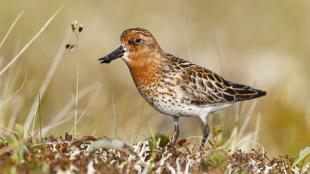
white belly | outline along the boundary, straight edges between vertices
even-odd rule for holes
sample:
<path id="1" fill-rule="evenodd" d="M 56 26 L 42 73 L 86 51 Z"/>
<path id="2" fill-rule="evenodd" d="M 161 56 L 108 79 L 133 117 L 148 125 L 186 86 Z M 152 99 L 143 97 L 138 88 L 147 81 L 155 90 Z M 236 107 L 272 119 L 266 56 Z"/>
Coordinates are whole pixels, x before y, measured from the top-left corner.
<path id="1" fill-rule="evenodd" d="M 218 111 L 230 106 L 232 104 L 224 104 L 216 106 L 212 105 L 205 105 L 201 106 L 191 105 L 184 104 L 176 100 L 170 102 L 166 100 L 166 101 L 159 100 L 155 100 L 153 103 L 153 107 L 160 112 L 161 112 L 167 115 L 174 116 L 182 116 L 186 117 L 190 116 L 203 117 L 209 114 L 210 113 Z"/>

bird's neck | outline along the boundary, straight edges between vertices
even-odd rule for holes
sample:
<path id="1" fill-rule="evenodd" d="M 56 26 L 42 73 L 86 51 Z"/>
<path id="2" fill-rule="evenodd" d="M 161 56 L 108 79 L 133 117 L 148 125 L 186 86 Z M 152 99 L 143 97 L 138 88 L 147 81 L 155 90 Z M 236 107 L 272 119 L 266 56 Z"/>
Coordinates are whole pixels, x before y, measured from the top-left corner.
<path id="1" fill-rule="evenodd" d="M 143 57 L 142 59 L 141 57 L 138 59 L 134 59 L 131 61 L 126 61 L 134 81 L 137 87 L 144 86 L 151 84 L 157 83 L 159 74 L 160 74 L 164 65 L 160 59 L 154 58 Z M 139 61 L 134 61 L 137 60 Z"/>

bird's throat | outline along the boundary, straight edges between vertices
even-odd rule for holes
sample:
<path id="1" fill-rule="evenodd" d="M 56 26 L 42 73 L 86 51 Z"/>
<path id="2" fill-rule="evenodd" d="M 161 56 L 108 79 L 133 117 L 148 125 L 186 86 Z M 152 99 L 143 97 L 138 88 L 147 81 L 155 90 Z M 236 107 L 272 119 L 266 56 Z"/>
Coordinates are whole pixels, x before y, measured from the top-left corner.
<path id="1" fill-rule="evenodd" d="M 153 58 L 144 58 L 144 60 L 140 59 L 139 61 L 131 60 L 133 61 L 126 61 L 134 81 L 137 87 L 143 86 L 149 84 L 156 83 L 156 82 L 158 79 L 157 78 L 161 70 L 160 70 L 161 65 Z"/>

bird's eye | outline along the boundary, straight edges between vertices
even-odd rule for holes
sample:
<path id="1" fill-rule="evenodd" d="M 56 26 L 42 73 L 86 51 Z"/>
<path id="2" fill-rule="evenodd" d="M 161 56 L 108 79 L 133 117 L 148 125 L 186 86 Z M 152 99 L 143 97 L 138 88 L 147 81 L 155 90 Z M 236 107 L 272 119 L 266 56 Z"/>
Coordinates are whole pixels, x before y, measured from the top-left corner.
<path id="1" fill-rule="evenodd" d="M 141 44 L 142 43 L 142 39 L 138 38 L 136 38 L 132 41 L 136 44 Z"/>

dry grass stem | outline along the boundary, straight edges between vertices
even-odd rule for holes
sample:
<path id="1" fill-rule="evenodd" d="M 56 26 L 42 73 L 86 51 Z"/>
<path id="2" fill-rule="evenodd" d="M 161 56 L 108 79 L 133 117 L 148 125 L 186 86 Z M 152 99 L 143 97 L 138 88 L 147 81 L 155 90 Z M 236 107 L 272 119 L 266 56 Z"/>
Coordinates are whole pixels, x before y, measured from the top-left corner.
<path id="1" fill-rule="evenodd" d="M 64 54 L 66 49 L 65 50 L 64 44 L 68 42 L 69 38 L 69 34 L 67 34 L 66 38 L 61 45 L 54 58 L 52 64 L 49 69 L 42 83 L 38 92 L 37 96 L 37 98 L 39 94 L 41 95 L 41 99 L 44 97 L 46 90 L 57 68 Z M 29 127 L 33 119 L 36 109 L 36 101 L 34 101 L 31 108 L 29 112 L 26 120 L 24 125 L 25 131 L 26 134 L 29 129 Z"/>
<path id="2" fill-rule="evenodd" d="M 9 28 L 7 32 L 4 37 L 0 43 L 0 48 L 1 48 L 8 37 L 15 26 L 16 24 L 22 16 L 24 13 L 24 11 L 21 11 L 15 19 Z"/>
<path id="3" fill-rule="evenodd" d="M 62 7 L 61 7 L 56 10 L 56 11 L 47 21 L 42 27 L 34 36 L 18 53 L 17 54 L 0 72 L 0 76 L 2 76 L 4 73 L 6 71 L 16 62 L 28 47 L 36 40 L 47 27 L 53 19 L 57 16 L 60 11 L 61 11 Z"/>
<path id="4" fill-rule="evenodd" d="M 72 134 L 72 132 L 76 127 L 76 126 L 84 116 L 87 111 L 89 110 L 90 106 L 92 106 L 95 101 L 96 98 L 100 90 L 101 85 L 99 84 L 101 83 L 96 83 L 96 86 L 95 93 L 88 104 L 82 112 L 76 121 L 75 124 L 70 131 L 70 134 Z M 75 112 L 77 115 L 77 110 Z"/>

